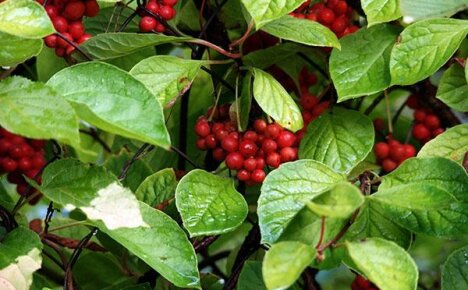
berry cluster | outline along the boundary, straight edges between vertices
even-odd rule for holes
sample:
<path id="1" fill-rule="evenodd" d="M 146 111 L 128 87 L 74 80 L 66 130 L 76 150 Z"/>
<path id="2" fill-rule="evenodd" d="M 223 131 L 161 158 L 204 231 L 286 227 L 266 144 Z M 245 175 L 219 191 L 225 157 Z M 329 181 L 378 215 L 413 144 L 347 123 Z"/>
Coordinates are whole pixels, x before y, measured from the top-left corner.
<path id="1" fill-rule="evenodd" d="M 441 122 L 438 116 L 433 113 L 431 109 L 423 107 L 419 101 L 416 96 L 412 95 L 408 99 L 407 103 L 408 107 L 414 109 L 413 115 L 415 123 L 413 127 L 412 132 L 413 137 L 422 143 L 426 143 L 440 134 L 444 132 L 444 130 L 441 126 Z"/>
<path id="2" fill-rule="evenodd" d="M 410 144 L 401 144 L 400 142 L 389 137 L 387 142 L 379 142 L 375 144 L 374 148 L 374 152 L 378 160 L 378 162 L 382 167 L 385 172 L 390 172 L 397 168 L 403 161 L 416 155 L 416 150 L 414 146 Z"/>
<path id="3" fill-rule="evenodd" d="M 318 22 L 331 29 L 339 38 L 357 31 L 359 27 L 352 24 L 352 19 L 353 9 L 343 0 L 329 0 L 311 5 L 311 0 L 307 0 L 297 9 L 290 14 L 296 18 L 307 19 Z"/>
<path id="4" fill-rule="evenodd" d="M 17 185 L 17 192 L 21 195 L 26 197 L 35 193 L 34 189 L 27 192 L 28 185 L 23 175 L 35 180 L 40 183 L 40 173 L 42 168 L 46 163 L 44 156 L 44 151 L 45 141 L 41 140 L 33 140 L 22 137 L 9 132 L 3 128 L 0 128 L 0 174 L 6 173 L 8 174 L 7 178 L 9 182 Z M 39 196 L 30 201 L 31 205 L 37 203 L 41 196 Z"/>
<path id="5" fill-rule="evenodd" d="M 353 290 L 377 290 L 380 289 L 371 282 L 367 280 L 363 277 L 359 275 L 358 274 L 353 282 L 352 281 L 351 288 Z"/>
<path id="6" fill-rule="evenodd" d="M 295 134 L 283 128 L 277 123 L 268 124 L 264 119 L 256 119 L 253 123 L 253 129 L 242 133 L 237 131 L 235 126 L 229 119 L 229 106 L 221 106 L 215 115 L 215 122 L 210 122 L 204 117 L 200 117 L 195 126 L 195 133 L 198 135 L 197 146 L 200 150 L 210 150 L 214 159 L 218 161 L 225 161 L 226 165 L 229 169 L 237 171 L 237 177 L 240 181 L 244 181 L 249 185 L 262 183 L 266 176 L 264 169 L 266 165 L 272 168 L 277 168 L 282 163 L 296 160 L 298 157 L 298 140 Z M 207 115 L 211 115 L 209 111 Z"/>
<path id="7" fill-rule="evenodd" d="M 62 36 L 71 42 L 75 42 L 76 44 L 80 44 L 91 38 L 90 34 L 85 33 L 85 29 L 81 19 L 85 16 L 94 18 L 99 12 L 99 6 L 96 0 L 49 0 L 46 5 L 45 9 L 55 28 Z M 54 48 L 57 56 L 62 57 L 71 55 L 75 48 L 62 38 L 55 34 L 47 36 L 44 40 L 47 47 Z M 36 0 L 42 4 L 46 1 L 43 0 Z"/>
<path id="8" fill-rule="evenodd" d="M 160 17 L 165 20 L 168 21 L 174 18 L 176 14 L 174 7 L 177 4 L 178 0 L 151 0 L 147 2 L 144 8 L 139 10 L 139 13 L 142 18 L 140 19 L 139 26 L 141 32 L 152 32 L 152 31 L 161 33 L 165 31 L 165 26 L 156 19 L 152 14 L 161 16 Z M 147 11 L 151 12 L 151 14 L 149 13 Z"/>

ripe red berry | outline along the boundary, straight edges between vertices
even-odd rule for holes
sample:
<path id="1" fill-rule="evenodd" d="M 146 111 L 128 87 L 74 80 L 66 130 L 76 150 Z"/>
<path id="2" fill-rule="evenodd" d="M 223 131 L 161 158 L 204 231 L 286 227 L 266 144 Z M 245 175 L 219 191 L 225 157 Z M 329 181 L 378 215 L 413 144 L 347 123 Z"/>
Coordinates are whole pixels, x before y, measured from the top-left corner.
<path id="1" fill-rule="evenodd" d="M 397 163 L 391 159 L 387 158 L 388 159 L 384 159 L 382 163 L 382 167 L 385 172 L 390 172 L 394 170 L 397 166 Z"/>
<path id="2" fill-rule="evenodd" d="M 55 49 L 55 53 L 58 57 L 62 57 L 65 56 L 65 48 L 61 47 L 56 47 Z"/>
<path id="3" fill-rule="evenodd" d="M 414 146 L 410 144 L 404 144 L 403 146 L 405 151 L 405 155 L 406 159 L 416 156 L 416 150 Z"/>
<path id="4" fill-rule="evenodd" d="M 175 11 L 171 6 L 165 5 L 160 7 L 159 14 L 166 20 L 171 20 L 175 15 Z"/>
<path id="5" fill-rule="evenodd" d="M 432 137 L 435 137 L 441 134 L 445 131 L 443 128 L 439 128 L 435 129 L 432 133 Z"/>
<path id="6" fill-rule="evenodd" d="M 141 32 L 151 32 L 156 27 L 157 23 L 156 19 L 150 16 L 145 16 L 140 19 L 139 26 Z"/>
<path id="7" fill-rule="evenodd" d="M 424 120 L 424 124 L 430 129 L 436 129 L 440 127 L 440 120 L 438 116 L 431 114 L 429 115 L 427 115 Z"/>
<path id="8" fill-rule="evenodd" d="M 68 32 L 70 33 L 73 38 L 73 39 L 78 40 L 82 37 L 85 32 L 85 29 L 81 21 L 76 21 L 69 24 Z"/>
<path id="9" fill-rule="evenodd" d="M 206 146 L 208 149 L 215 149 L 217 146 L 217 142 L 214 135 L 212 134 L 211 134 L 206 137 L 205 136 Z"/>
<path id="10" fill-rule="evenodd" d="M 344 17 L 340 17 L 336 18 L 331 27 L 332 31 L 336 33 L 337 34 L 342 34 L 345 30 L 347 26 L 348 22 L 348 19 Z"/>
<path id="11" fill-rule="evenodd" d="M 251 176 L 251 180 L 256 183 L 262 183 L 264 180 L 266 176 L 265 172 L 261 169 L 256 169 L 252 172 Z"/>
<path id="12" fill-rule="evenodd" d="M 93 37 L 91 36 L 93 35 L 87 34 L 85 33 L 77 42 L 78 44 L 82 44 L 83 43 Z"/>
<path id="13" fill-rule="evenodd" d="M 431 136 L 431 133 L 427 127 L 423 124 L 416 124 L 413 128 L 412 133 L 415 138 L 419 140 L 424 141 L 428 140 Z"/>
<path id="14" fill-rule="evenodd" d="M 318 21 L 323 24 L 330 24 L 334 22 L 335 18 L 335 14 L 332 9 L 326 8 L 322 8 L 318 13 Z"/>
<path id="15" fill-rule="evenodd" d="M 303 108 L 308 111 L 313 110 L 313 108 L 317 105 L 319 101 L 317 97 L 313 95 L 306 94 L 302 96 L 300 100 L 300 103 Z"/>
<path id="16" fill-rule="evenodd" d="M 98 15 L 99 11 L 100 10 L 99 5 L 96 0 L 87 0 L 85 3 L 86 6 L 85 11 L 85 15 L 89 17 L 94 17 Z"/>
<path id="17" fill-rule="evenodd" d="M 290 147 L 283 147 L 280 152 L 281 162 L 283 163 L 292 161 L 297 160 L 297 149 Z"/>
<path id="18" fill-rule="evenodd" d="M 384 159 L 388 157 L 390 152 L 390 148 L 388 144 L 384 142 L 378 142 L 380 143 L 376 143 L 374 147 L 374 152 L 377 158 L 380 159 Z"/>
<path id="19" fill-rule="evenodd" d="M 254 141 L 254 142 L 258 140 L 258 134 L 256 132 L 252 131 L 251 132 L 250 130 L 245 132 L 243 138 L 245 139 Z"/>
<path id="20" fill-rule="evenodd" d="M 69 20 L 70 20 L 74 21 L 79 19 L 82 18 L 86 10 L 86 6 L 83 2 L 79 1 L 74 1 L 76 2 L 69 2 L 65 7 L 62 13 L 63 16 Z"/>
<path id="21" fill-rule="evenodd" d="M 246 181 L 250 179 L 250 174 L 247 170 L 243 169 L 242 169 L 237 172 L 237 178 L 241 181 Z"/>
<path id="22" fill-rule="evenodd" d="M 275 123 L 271 123 L 273 124 L 269 124 L 266 129 L 266 135 L 274 139 L 275 139 L 278 137 L 282 130 L 282 128 L 279 124 Z"/>
<path id="23" fill-rule="evenodd" d="M 412 109 L 416 109 L 420 107 L 419 102 L 416 96 L 415 95 L 411 95 L 407 100 L 406 103 L 408 107 Z"/>
<path id="24" fill-rule="evenodd" d="M 13 146 L 12 142 L 8 140 L 5 138 L 1 139 L 0 140 L 0 154 L 8 152 L 11 147 L 12 146 Z"/>
<path id="25" fill-rule="evenodd" d="M 385 129 L 385 121 L 381 118 L 377 118 L 373 120 L 374 127 L 376 131 L 384 131 Z"/>
<path id="26" fill-rule="evenodd" d="M 219 148 L 217 148 L 213 150 L 212 155 L 215 160 L 220 162 L 224 160 L 226 156 L 226 155 L 223 149 Z"/>
<path id="27" fill-rule="evenodd" d="M 59 13 L 57 7 L 53 5 L 47 5 L 45 8 L 46 11 L 48 15 L 51 19 L 59 15 Z"/>
<path id="28" fill-rule="evenodd" d="M 406 152 L 404 146 L 399 144 L 398 146 L 391 146 L 390 149 L 390 156 L 393 161 L 400 162 L 404 160 L 406 156 Z"/>
<path id="29" fill-rule="evenodd" d="M 296 137 L 292 132 L 284 130 L 285 131 L 282 131 L 276 140 L 277 143 L 280 148 L 288 147 L 292 147 L 296 142 Z"/>
<path id="30" fill-rule="evenodd" d="M 224 124 L 217 122 L 218 123 L 214 123 L 212 127 L 212 132 L 216 133 L 217 131 L 222 130 L 225 128 Z"/>
<path id="31" fill-rule="evenodd" d="M 176 4 L 177 4 L 178 0 L 162 0 L 162 2 L 164 5 L 173 6 Z"/>
<path id="32" fill-rule="evenodd" d="M 329 103 L 328 101 L 324 101 L 317 105 L 312 112 L 313 115 L 317 116 L 321 115 L 324 111 L 328 109 L 329 105 Z"/>
<path id="33" fill-rule="evenodd" d="M 219 130 L 215 132 L 215 136 L 216 140 L 220 142 L 224 139 L 229 135 L 229 132 L 226 130 L 223 129 Z"/>
<path id="34" fill-rule="evenodd" d="M 256 160 L 256 169 L 262 169 L 262 171 L 265 166 L 265 159 L 261 157 L 257 157 Z"/>
<path id="35" fill-rule="evenodd" d="M 64 38 L 70 41 L 73 41 L 73 38 L 70 33 L 66 32 L 65 32 L 63 33 L 62 33 L 63 38 L 60 37 L 57 38 L 57 46 L 62 48 L 66 49 L 67 45 L 68 47 L 69 45 L 67 41 L 63 39 Z"/>
<path id="36" fill-rule="evenodd" d="M 26 157 L 22 157 L 18 162 L 18 168 L 24 171 L 26 171 L 32 168 L 32 164 L 31 159 L 30 159 Z"/>
<path id="37" fill-rule="evenodd" d="M 154 14 L 157 14 L 159 11 L 160 7 L 158 3 L 154 1 L 151 1 L 150 3 L 149 1 L 145 7 L 146 9 Z"/>
<path id="38" fill-rule="evenodd" d="M 337 1 L 335 5 L 333 7 L 334 12 L 339 15 L 344 14 L 346 14 L 348 7 L 346 1 Z"/>
<path id="39" fill-rule="evenodd" d="M 231 136 L 228 136 L 221 140 L 221 147 L 228 152 L 232 152 L 237 151 L 238 147 L 239 147 L 239 143 L 237 139 Z M 220 132 L 219 130 L 218 132 Z"/>
<path id="40" fill-rule="evenodd" d="M 273 152 L 269 154 L 268 153 L 266 160 L 266 164 L 271 167 L 275 168 L 279 167 L 279 166 L 281 162 L 281 156 L 277 152 Z"/>
<path id="41" fill-rule="evenodd" d="M 413 111 L 413 116 L 415 120 L 419 122 L 423 122 L 426 116 L 426 112 L 424 110 L 420 109 Z"/>
<path id="42" fill-rule="evenodd" d="M 16 161 L 10 158 L 4 158 L 1 163 L 1 166 L 5 172 L 12 172 L 16 170 L 18 165 Z"/>
<path id="43" fill-rule="evenodd" d="M 197 148 L 201 150 L 205 150 L 207 149 L 206 140 L 203 138 L 199 138 L 196 142 L 196 144 Z"/>
<path id="44" fill-rule="evenodd" d="M 208 121 L 204 119 L 199 119 L 195 125 L 195 127 L 194 129 L 196 134 L 201 137 L 205 137 L 209 135 L 211 130 Z"/>
<path id="45" fill-rule="evenodd" d="M 234 152 L 228 154 L 225 161 L 227 167 L 234 170 L 238 170 L 242 168 L 244 160 L 243 156 L 239 153 L 238 152 Z"/>
<path id="46" fill-rule="evenodd" d="M 277 141 L 276 143 L 273 139 L 267 138 L 262 143 L 262 149 L 265 153 L 269 154 L 267 153 L 273 152 L 277 150 L 278 146 Z"/>
<path id="47" fill-rule="evenodd" d="M 244 164 L 243 165 L 246 170 L 251 172 L 257 168 L 257 160 L 253 157 L 251 157 L 244 160 Z"/>
<path id="48" fill-rule="evenodd" d="M 257 145 L 252 141 L 250 140 L 244 140 L 240 142 L 239 147 L 239 152 L 243 155 L 247 157 L 250 156 L 254 156 L 256 153 L 258 149 Z"/>
<path id="49" fill-rule="evenodd" d="M 266 131 L 267 125 L 266 121 L 261 119 L 257 119 L 256 121 L 255 119 L 253 126 L 257 133 L 262 133 Z"/>
<path id="50" fill-rule="evenodd" d="M 47 36 L 44 40 L 45 44 L 50 48 L 55 48 L 57 44 L 57 36 L 55 35 L 51 35 Z"/>
<path id="51" fill-rule="evenodd" d="M 30 160 L 33 168 L 40 169 L 44 166 L 45 166 L 46 162 L 45 158 L 40 154 L 35 154 Z"/>
<path id="52" fill-rule="evenodd" d="M 44 140 L 29 140 L 29 144 L 33 147 L 37 149 L 40 149 L 44 147 L 46 143 L 46 141 Z"/>
<path id="53" fill-rule="evenodd" d="M 65 18 L 61 16 L 56 16 L 58 17 L 52 18 L 52 23 L 57 32 L 58 32 L 62 33 L 67 31 L 68 29 L 68 22 Z"/>

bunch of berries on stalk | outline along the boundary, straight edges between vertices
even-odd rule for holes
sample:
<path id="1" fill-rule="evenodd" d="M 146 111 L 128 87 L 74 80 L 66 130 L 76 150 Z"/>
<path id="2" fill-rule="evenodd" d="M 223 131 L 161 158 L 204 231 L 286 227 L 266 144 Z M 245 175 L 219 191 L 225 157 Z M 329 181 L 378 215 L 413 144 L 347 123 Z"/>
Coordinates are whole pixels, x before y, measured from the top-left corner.
<path id="1" fill-rule="evenodd" d="M 249 185 L 262 183 L 266 176 L 265 170 L 267 166 L 273 169 L 279 167 L 281 163 L 297 160 L 298 156 L 298 140 L 295 134 L 283 128 L 277 123 L 268 123 L 262 119 L 256 119 L 253 123 L 252 128 L 244 132 L 237 131 L 236 126 L 229 120 L 229 106 L 225 105 L 219 107 L 213 117 L 213 121 L 208 121 L 207 117 L 203 116 L 199 118 L 195 125 L 195 133 L 198 135 L 197 146 L 200 150 L 209 150 L 215 160 L 220 162 L 225 161 L 226 165 L 229 169 L 237 171 L 237 177 L 240 181 L 244 181 Z M 211 116 L 213 111 L 209 110 L 206 116 Z"/>
<path id="2" fill-rule="evenodd" d="M 410 108 L 414 109 L 413 115 L 414 119 L 414 125 L 412 131 L 413 137 L 422 143 L 426 143 L 440 134 L 444 132 L 444 130 L 441 126 L 441 122 L 439 117 L 433 113 L 431 109 L 423 107 L 416 97 L 413 95 L 408 98 L 407 104 Z"/>
<path id="3" fill-rule="evenodd" d="M 398 141 L 389 136 L 387 142 L 379 142 L 375 144 L 374 148 L 374 152 L 377 158 L 378 162 L 382 167 L 385 172 L 390 172 L 397 168 L 401 163 L 407 159 L 415 156 L 417 152 L 414 146 L 410 144 L 402 144 Z"/>
<path id="4" fill-rule="evenodd" d="M 363 277 L 359 275 L 358 274 L 353 282 L 352 281 L 351 288 L 353 290 L 377 290 L 380 289 L 371 282 L 367 280 Z"/>
<path id="5" fill-rule="evenodd" d="M 40 184 L 41 180 L 40 173 L 46 162 L 44 156 L 44 151 L 45 141 L 28 139 L 12 133 L 3 128 L 0 128 L 0 174 L 7 173 L 7 178 L 9 182 L 17 185 L 17 192 L 25 198 L 37 193 L 33 188 L 28 189 L 28 184 L 23 176 L 33 179 Z M 40 200 L 40 195 L 30 200 L 31 205 L 36 203 Z"/>
<path id="6" fill-rule="evenodd" d="M 46 4 L 45 9 L 53 24 L 57 32 L 61 34 L 66 39 L 79 45 L 92 37 L 90 34 L 85 33 L 85 29 L 82 20 L 84 16 L 91 17 L 95 17 L 99 12 L 99 6 L 96 0 L 48 0 Z M 44 40 L 47 47 L 54 48 L 57 56 L 62 57 L 71 55 L 75 48 L 62 38 L 55 34 L 47 36 Z M 40 4 L 44 4 L 45 0 L 37 0 Z"/>
<path id="7" fill-rule="evenodd" d="M 165 31 L 165 26 L 156 19 L 153 15 L 159 15 L 163 20 L 168 21 L 174 18 L 176 14 L 174 7 L 177 4 L 178 0 L 149 0 L 144 7 L 146 9 L 140 9 L 139 13 L 142 18 L 140 19 L 139 26 L 141 32 L 157 32 L 161 33 Z"/>
<path id="8" fill-rule="evenodd" d="M 312 5 L 310 0 L 304 2 L 301 6 L 291 13 L 292 16 L 303 19 L 308 19 L 312 21 L 316 21 L 331 29 L 339 38 L 357 31 L 359 27 L 352 24 L 352 19 L 353 9 L 349 6 L 345 0 L 327 0 L 321 3 L 316 3 Z"/>

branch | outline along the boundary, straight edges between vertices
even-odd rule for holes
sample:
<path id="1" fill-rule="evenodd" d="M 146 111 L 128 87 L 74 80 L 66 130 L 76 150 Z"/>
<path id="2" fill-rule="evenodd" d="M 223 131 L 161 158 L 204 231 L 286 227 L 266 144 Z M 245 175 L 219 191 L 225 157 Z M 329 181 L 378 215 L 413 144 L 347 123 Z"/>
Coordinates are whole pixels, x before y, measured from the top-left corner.
<path id="1" fill-rule="evenodd" d="M 131 159 L 127 161 L 121 171 L 121 173 L 119 176 L 119 180 L 121 180 L 125 179 L 127 175 L 130 168 L 133 164 L 135 162 L 142 157 L 147 153 L 154 149 L 154 146 L 147 143 L 145 143 L 140 147 L 132 157 Z"/>

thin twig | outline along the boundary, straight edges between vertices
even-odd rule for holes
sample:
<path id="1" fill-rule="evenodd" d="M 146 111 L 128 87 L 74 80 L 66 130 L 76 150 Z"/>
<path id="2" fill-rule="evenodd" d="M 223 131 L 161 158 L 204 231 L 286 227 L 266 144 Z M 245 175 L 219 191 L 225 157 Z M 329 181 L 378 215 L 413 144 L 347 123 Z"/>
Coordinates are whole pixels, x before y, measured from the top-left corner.
<path id="1" fill-rule="evenodd" d="M 175 146 L 171 146 L 171 150 L 178 154 L 180 156 L 186 161 L 190 163 L 190 164 L 196 168 L 200 168 L 200 166 L 195 163 L 189 156 L 180 150 L 176 147 Z"/>
<path id="2" fill-rule="evenodd" d="M 379 104 L 384 98 L 385 96 L 383 93 L 376 98 L 374 100 L 364 112 L 365 115 L 369 115 Z"/>
<path id="3" fill-rule="evenodd" d="M 60 32 L 56 32 L 55 34 L 70 45 L 74 47 L 79 53 L 89 61 L 90 61 L 94 60 L 75 43 L 72 41 L 68 39 L 62 34 Z"/>
<path id="4" fill-rule="evenodd" d="M 112 151 L 110 147 L 102 140 L 98 134 L 96 129 L 92 128 L 90 128 L 90 131 L 82 129 L 79 130 L 79 132 L 90 136 L 97 142 L 101 145 L 106 152 L 111 153 Z"/>
<path id="5" fill-rule="evenodd" d="M 133 164 L 135 162 L 142 157 L 147 153 L 154 149 L 154 146 L 149 144 L 150 143 L 145 143 L 140 147 L 132 157 L 131 159 L 127 161 L 122 169 L 120 174 L 119 176 L 119 180 L 121 180 L 125 179 L 127 175 L 130 168 Z"/>

